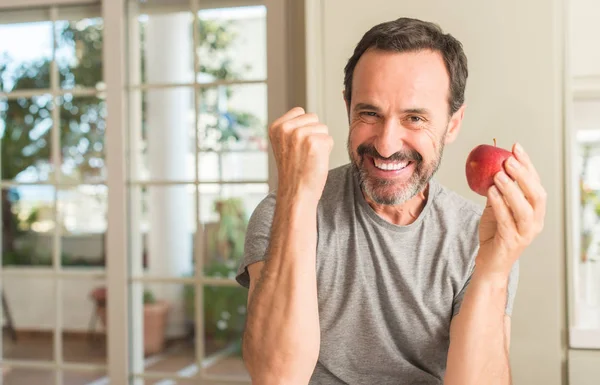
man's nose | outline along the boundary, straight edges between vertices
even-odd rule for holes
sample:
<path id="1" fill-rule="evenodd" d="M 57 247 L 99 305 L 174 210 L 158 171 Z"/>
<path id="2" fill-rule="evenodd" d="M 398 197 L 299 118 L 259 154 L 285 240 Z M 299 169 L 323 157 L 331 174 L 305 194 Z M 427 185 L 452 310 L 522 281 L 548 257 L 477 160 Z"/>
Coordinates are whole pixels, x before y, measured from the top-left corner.
<path id="1" fill-rule="evenodd" d="M 402 149 L 405 129 L 396 119 L 385 119 L 383 123 L 380 127 L 374 144 L 375 148 L 382 157 L 387 158 Z"/>

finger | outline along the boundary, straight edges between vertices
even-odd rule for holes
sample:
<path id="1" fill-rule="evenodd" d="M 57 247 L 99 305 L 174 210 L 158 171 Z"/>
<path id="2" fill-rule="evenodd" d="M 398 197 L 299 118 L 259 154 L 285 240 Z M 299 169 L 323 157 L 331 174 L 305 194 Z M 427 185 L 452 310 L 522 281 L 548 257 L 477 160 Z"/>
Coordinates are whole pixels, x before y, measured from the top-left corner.
<path id="1" fill-rule="evenodd" d="M 506 170 L 509 176 L 516 180 L 524 194 L 527 200 L 533 208 L 537 220 L 543 219 L 543 215 L 545 211 L 546 197 L 546 193 L 539 180 L 533 177 L 529 170 L 528 170 L 515 158 L 511 156 L 506 162 Z"/>
<path id="2" fill-rule="evenodd" d="M 310 124 L 300 127 L 296 129 L 292 132 L 292 138 L 293 142 L 297 143 L 301 143 L 306 137 L 313 135 L 322 135 L 320 134 L 328 135 L 328 127 L 321 123 L 310 123 Z"/>
<path id="3" fill-rule="evenodd" d="M 318 116 L 312 113 L 307 113 L 309 114 L 304 114 L 283 122 L 280 126 L 282 130 L 287 132 L 301 127 L 306 126 L 317 123 L 319 123 Z"/>
<path id="4" fill-rule="evenodd" d="M 530 175 L 534 177 L 537 181 L 541 180 L 538 173 L 530 159 L 528 155 L 523 148 L 519 143 L 514 143 L 512 151 L 516 159 L 529 171 Z"/>
<path id="5" fill-rule="evenodd" d="M 305 110 L 301 107 L 294 107 L 283 115 L 274 121 L 272 124 L 273 127 L 278 126 L 282 123 L 289 120 L 293 119 L 297 117 L 305 114 Z"/>
<path id="6" fill-rule="evenodd" d="M 506 201 L 507 205 L 511 211 L 520 234 L 527 234 L 532 224 L 533 216 L 533 209 L 530 203 L 526 200 L 524 195 L 516 183 L 514 183 L 504 171 L 500 171 L 495 175 L 494 180 L 496 186 Z"/>
<path id="7" fill-rule="evenodd" d="M 506 239 L 511 239 L 510 234 L 515 234 L 517 231 L 515 221 L 510 209 L 496 186 L 492 185 L 488 191 L 488 202 L 492 208 L 497 224 L 497 228 L 501 235 Z"/>
<path id="8" fill-rule="evenodd" d="M 329 132 L 327 125 L 326 125 L 322 123 L 317 122 L 313 123 L 310 123 L 299 127 L 296 131 L 301 134 L 305 135 L 318 134 L 328 134 Z"/>
<path id="9" fill-rule="evenodd" d="M 333 137 L 327 133 L 315 133 L 314 136 L 318 139 L 320 143 L 322 143 L 325 148 L 323 149 L 325 150 L 329 152 L 330 152 L 333 147 L 334 144 Z"/>

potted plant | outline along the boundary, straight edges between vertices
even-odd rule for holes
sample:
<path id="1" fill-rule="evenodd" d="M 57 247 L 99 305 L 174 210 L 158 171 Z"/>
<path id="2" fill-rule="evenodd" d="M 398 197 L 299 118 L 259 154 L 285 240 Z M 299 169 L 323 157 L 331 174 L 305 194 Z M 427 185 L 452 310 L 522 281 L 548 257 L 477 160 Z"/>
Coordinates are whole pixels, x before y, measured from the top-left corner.
<path id="1" fill-rule="evenodd" d="M 144 313 L 144 354 L 146 355 L 158 353 L 164 349 L 169 306 L 167 302 L 162 300 L 157 300 L 150 290 L 145 290 L 143 295 Z M 103 326 L 107 329 L 107 324 L 106 317 L 107 313 L 106 300 L 106 287 L 99 287 L 92 292 L 91 296 L 96 305 L 96 314 L 100 319 Z"/>

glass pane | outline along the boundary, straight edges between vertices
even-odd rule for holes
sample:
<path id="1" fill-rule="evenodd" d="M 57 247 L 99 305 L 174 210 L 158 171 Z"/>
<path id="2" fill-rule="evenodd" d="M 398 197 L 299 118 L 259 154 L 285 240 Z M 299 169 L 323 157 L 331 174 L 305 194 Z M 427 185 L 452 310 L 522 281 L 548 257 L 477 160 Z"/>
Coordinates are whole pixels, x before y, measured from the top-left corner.
<path id="1" fill-rule="evenodd" d="M 252 6 L 250 7 L 242 7 L 202 10 L 198 12 L 199 28 L 199 37 L 196 52 L 200 66 L 197 80 L 201 83 L 206 83 L 218 80 L 258 80 L 266 78 L 266 6 Z"/>
<path id="2" fill-rule="evenodd" d="M 581 211 L 579 227 L 581 232 L 581 246 L 575 283 L 579 294 L 577 305 L 576 321 L 579 328 L 587 328 L 596 329 L 600 328 L 600 127 L 596 131 L 587 130 L 584 135 L 579 135 L 579 156 L 578 163 L 580 174 L 579 179 L 580 183 Z M 596 140 L 585 140 L 593 137 L 595 133 Z"/>
<path id="3" fill-rule="evenodd" d="M 240 377 L 250 380 L 242 359 L 241 340 L 245 324 L 247 297 L 247 290 L 241 287 L 207 286 L 204 291 L 205 329 L 205 345 L 206 361 L 211 365 L 206 369 L 208 374 Z"/>
<path id="4" fill-rule="evenodd" d="M 52 278 L 41 278 L 34 275 L 29 277 L 23 276 L 5 276 L 2 280 L 2 293 L 6 302 L 6 310 L 3 315 L 4 319 L 2 350 L 2 358 L 10 360 L 39 360 L 50 361 L 54 359 L 54 341 L 53 337 L 56 318 L 56 284 Z M 26 270 L 34 271 L 32 267 L 4 267 L 5 271 Z M 40 382 L 24 382 L 27 383 L 48 383 L 44 381 Z"/>
<path id="5" fill-rule="evenodd" d="M 130 222 L 133 226 L 131 234 L 132 250 L 137 250 L 141 255 L 136 257 L 133 262 L 139 268 L 139 263 L 143 264 L 144 272 L 147 276 L 166 277 L 187 277 L 193 273 L 193 262 L 194 239 L 196 227 L 194 186 L 188 185 L 151 186 L 132 188 L 142 197 L 136 201 L 132 199 L 131 204 L 132 213 L 140 213 L 131 215 Z"/>
<path id="6" fill-rule="evenodd" d="M 13 385 L 36 384 L 55 384 L 55 373 L 53 370 L 41 369 L 25 369 L 19 368 L 1 367 L 4 374 L 3 385 Z"/>
<path id="7" fill-rule="evenodd" d="M 268 184 L 211 185 L 199 185 L 200 193 L 200 217 L 204 227 L 204 274 L 208 276 L 233 279 L 243 255 L 245 236 L 247 225 L 250 215 L 258 204 L 268 193 Z"/>
<path id="8" fill-rule="evenodd" d="M 130 44 L 134 53 L 140 55 L 133 62 L 138 64 L 132 72 L 130 80 L 132 84 L 146 83 L 157 84 L 171 84 L 185 83 L 192 84 L 194 77 L 193 50 L 193 20 L 191 11 L 181 11 L 171 12 L 167 9 L 163 12 L 154 12 L 150 14 L 143 14 L 138 16 L 138 23 L 133 27 L 139 30 L 131 35 Z"/>
<path id="9" fill-rule="evenodd" d="M 251 84 L 253 85 L 220 86 L 201 90 L 199 100 L 199 149 L 204 150 L 252 150 L 267 151 L 268 147 L 267 133 L 267 91 L 266 84 Z"/>
<path id="10" fill-rule="evenodd" d="M 199 155 L 199 180 L 208 182 L 231 181 L 268 181 L 268 154 L 266 151 L 252 150 L 242 150 L 230 152 L 221 151 L 213 152 L 201 152 Z"/>
<path id="11" fill-rule="evenodd" d="M 194 314 L 189 312 L 193 309 L 193 303 L 190 307 L 189 300 L 194 298 L 194 286 L 179 284 L 149 284 L 143 284 L 143 291 L 138 298 L 134 297 L 134 312 L 132 316 L 132 328 L 138 331 L 133 333 L 133 347 L 134 365 L 134 370 L 136 374 L 143 372 L 162 372 L 193 376 L 198 372 L 196 363 L 195 342 L 193 334 Z M 139 289 L 141 284 L 135 283 L 132 288 Z"/>
<path id="12" fill-rule="evenodd" d="M 573 124 L 577 146 L 575 152 L 575 170 L 573 184 L 573 188 L 580 199 L 577 222 L 573 227 L 578 233 L 579 242 L 576 242 L 578 260 L 573 270 L 574 276 L 575 293 L 577 294 L 574 320 L 576 328 L 589 329 L 600 329 L 600 323 L 600 114 L 600 100 L 583 100 L 574 102 L 573 109 Z"/>
<path id="13" fill-rule="evenodd" d="M 106 180 L 105 153 L 105 139 L 106 125 L 105 120 L 107 113 L 105 100 L 97 97 L 74 97 L 69 93 L 59 99 L 61 110 L 60 119 L 61 131 L 62 164 L 63 182 L 80 183 L 100 183 Z"/>
<path id="14" fill-rule="evenodd" d="M 33 89 L 50 88 L 50 63 L 52 55 L 53 34 L 51 21 L 44 22 L 9 24 L 0 25 L 0 90 L 7 92 L 12 90 L 23 89 Z"/>
<path id="15" fill-rule="evenodd" d="M 16 180 L 22 182 L 29 182 L 48 181 L 53 169 L 51 158 L 51 133 L 53 124 L 51 114 L 53 103 L 51 95 L 41 95 L 30 98 L 0 99 L 0 127 L 1 149 L 1 168 L 3 180 Z"/>
<path id="16" fill-rule="evenodd" d="M 72 362 L 92 364 L 106 364 L 106 297 L 105 282 L 100 279 L 91 279 L 84 276 L 78 279 L 62 279 L 62 299 L 63 303 L 62 316 L 62 329 L 63 361 Z M 89 382 L 105 375 L 101 370 L 91 373 L 86 373 L 83 377 Z M 87 268 L 77 268 L 85 273 Z M 75 372 L 70 374 L 75 377 Z"/>
<path id="17" fill-rule="evenodd" d="M 103 185 L 80 185 L 75 188 L 58 191 L 58 212 L 60 220 L 62 240 L 62 267 L 69 267 L 86 269 L 103 267 L 105 263 L 105 237 L 107 226 L 107 209 L 108 205 L 107 198 L 108 188 Z"/>
<path id="18" fill-rule="evenodd" d="M 100 18 L 90 18 L 74 21 L 56 21 L 57 47 L 56 57 L 60 75 L 60 84 L 62 88 L 69 89 L 77 87 L 97 87 L 102 81 L 103 64 L 102 60 L 103 50 L 103 20 Z"/>
<path id="19" fill-rule="evenodd" d="M 25 185 L 2 190 L 2 263 L 4 267 L 13 266 L 17 269 L 52 265 L 53 236 L 55 227 L 54 216 L 54 209 L 55 189 L 50 186 L 40 186 Z"/>
<path id="20" fill-rule="evenodd" d="M 131 160 L 131 179 L 139 180 L 193 181 L 195 172 L 194 123 L 194 96 L 192 88 L 175 88 L 154 90 L 143 93 L 140 103 L 141 123 L 130 126 Z"/>

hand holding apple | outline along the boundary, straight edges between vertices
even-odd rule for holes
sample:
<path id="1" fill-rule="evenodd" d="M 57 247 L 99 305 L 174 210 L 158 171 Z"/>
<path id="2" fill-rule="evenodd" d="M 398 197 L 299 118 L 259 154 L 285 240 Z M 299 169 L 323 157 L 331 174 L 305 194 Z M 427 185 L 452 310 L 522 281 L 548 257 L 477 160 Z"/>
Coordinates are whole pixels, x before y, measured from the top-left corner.
<path id="1" fill-rule="evenodd" d="M 519 258 L 523 251 L 543 229 L 546 207 L 546 192 L 541 183 L 540 178 L 528 155 L 519 144 L 515 144 L 511 152 L 492 146 L 478 146 L 471 153 L 467 162 L 467 177 L 470 187 L 479 194 L 487 196 L 488 200 L 480 221 L 479 229 L 480 247 L 476 261 L 476 268 L 496 275 L 499 273 L 507 277 L 515 261 Z"/>

